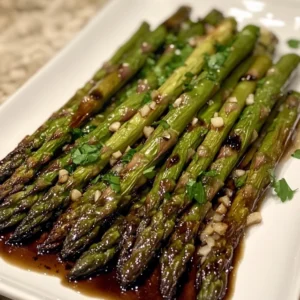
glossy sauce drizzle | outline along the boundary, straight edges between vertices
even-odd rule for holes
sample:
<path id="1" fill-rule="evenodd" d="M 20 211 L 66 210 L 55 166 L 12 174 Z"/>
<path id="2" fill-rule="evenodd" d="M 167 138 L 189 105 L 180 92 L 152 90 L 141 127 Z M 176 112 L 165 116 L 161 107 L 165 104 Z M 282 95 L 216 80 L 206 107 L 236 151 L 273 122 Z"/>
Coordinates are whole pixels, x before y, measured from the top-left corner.
<path id="1" fill-rule="evenodd" d="M 52 276 L 60 277 L 62 285 L 75 290 L 86 296 L 99 297 L 109 300 L 114 300 L 118 299 L 125 300 L 143 300 L 147 299 L 156 300 L 162 300 L 159 290 L 159 269 L 157 267 L 147 275 L 147 278 L 135 289 L 124 291 L 120 289 L 119 284 L 116 278 L 116 271 L 112 268 L 106 272 L 102 272 L 99 276 L 95 276 L 91 279 L 86 280 L 82 280 L 78 282 L 68 282 L 66 278 L 68 271 L 72 266 L 72 264 L 61 262 L 57 255 L 45 255 L 41 256 L 37 255 L 36 246 L 44 240 L 42 239 L 24 247 L 16 247 L 5 244 L 5 242 L 8 238 L 10 234 L 0 236 L 0 257 L 6 262 L 26 270 L 34 271 Z M 190 278 L 191 276 L 186 275 L 178 300 L 195 300 L 194 284 L 193 283 L 194 278 Z"/>

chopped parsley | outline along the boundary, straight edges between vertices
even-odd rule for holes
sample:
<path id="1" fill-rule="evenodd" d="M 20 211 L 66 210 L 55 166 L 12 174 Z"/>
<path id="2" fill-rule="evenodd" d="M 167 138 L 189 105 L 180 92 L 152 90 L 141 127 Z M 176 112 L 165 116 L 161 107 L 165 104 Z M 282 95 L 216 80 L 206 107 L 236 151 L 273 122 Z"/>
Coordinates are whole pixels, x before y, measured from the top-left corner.
<path id="1" fill-rule="evenodd" d="M 98 127 L 94 125 L 89 125 L 87 126 L 86 127 L 82 129 L 78 128 L 73 128 L 71 133 L 73 137 L 73 139 L 77 139 L 81 137 L 86 134 L 88 134 L 96 128 Z"/>
<path id="2" fill-rule="evenodd" d="M 170 127 L 170 125 L 166 122 L 168 121 L 166 121 L 162 119 L 162 120 L 154 122 L 155 123 L 152 123 L 153 126 L 157 126 L 160 125 L 165 129 L 171 128 Z"/>
<path id="3" fill-rule="evenodd" d="M 122 156 L 121 161 L 123 163 L 129 163 L 132 159 L 134 155 L 137 151 L 136 149 L 130 149 Z"/>
<path id="4" fill-rule="evenodd" d="M 91 182 L 93 184 L 94 184 L 98 183 L 101 178 L 101 175 L 100 174 L 96 176 Z"/>
<path id="5" fill-rule="evenodd" d="M 152 100 L 151 96 L 149 91 L 147 92 L 146 92 L 144 96 L 142 101 L 142 105 L 144 105 L 151 102 Z"/>
<path id="6" fill-rule="evenodd" d="M 153 166 L 143 171 L 143 174 L 146 178 L 151 179 L 155 177 L 155 166 Z"/>
<path id="7" fill-rule="evenodd" d="M 291 48 L 296 49 L 300 48 L 300 40 L 295 39 L 291 39 L 287 41 L 288 46 Z"/>
<path id="8" fill-rule="evenodd" d="M 297 190 L 292 190 L 285 179 L 283 178 L 279 180 L 277 180 L 275 176 L 273 171 L 270 172 L 271 181 L 271 185 L 273 188 L 275 192 L 282 202 L 285 202 L 292 199 L 296 191 Z"/>
<path id="9" fill-rule="evenodd" d="M 112 173 L 108 173 L 102 176 L 102 180 L 107 184 L 109 184 L 113 191 L 117 193 L 120 193 L 121 190 L 120 185 L 120 177 Z"/>
<path id="10" fill-rule="evenodd" d="M 240 188 L 245 185 L 247 177 L 247 173 L 245 173 L 245 174 L 239 177 L 235 178 L 234 177 L 234 181 L 235 187 L 239 189 Z"/>
<path id="11" fill-rule="evenodd" d="M 98 146 L 94 145 L 85 144 L 81 146 L 73 150 L 72 150 L 71 154 L 72 158 L 74 164 L 79 165 L 85 165 L 94 162 L 98 159 L 99 155 L 100 149 Z"/>
<path id="12" fill-rule="evenodd" d="M 197 182 L 194 180 L 189 180 L 188 184 L 187 182 L 186 191 L 188 196 L 190 200 L 194 200 L 200 204 L 204 204 L 206 201 L 206 196 L 205 191 L 203 185 L 201 181 Z"/>
<path id="13" fill-rule="evenodd" d="M 218 71 L 224 64 L 229 54 L 229 49 L 231 48 L 224 46 L 216 45 L 216 48 L 218 52 L 210 56 L 206 54 L 205 57 L 205 68 L 207 72 L 207 76 L 206 74 L 207 79 L 213 81 L 217 80 L 218 76 Z"/>
<path id="14" fill-rule="evenodd" d="M 292 155 L 292 157 L 299 159 L 300 159 L 300 149 L 297 149 Z"/>

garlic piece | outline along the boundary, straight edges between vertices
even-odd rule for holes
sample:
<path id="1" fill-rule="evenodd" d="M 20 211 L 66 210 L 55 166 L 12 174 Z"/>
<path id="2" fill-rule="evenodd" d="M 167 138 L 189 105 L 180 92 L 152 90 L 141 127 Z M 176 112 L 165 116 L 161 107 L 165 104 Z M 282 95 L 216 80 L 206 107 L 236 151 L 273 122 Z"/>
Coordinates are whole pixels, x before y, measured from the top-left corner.
<path id="1" fill-rule="evenodd" d="M 121 123 L 119 122 L 113 122 L 109 127 L 109 131 L 114 132 L 119 131 L 117 130 L 121 127 Z"/>
<path id="2" fill-rule="evenodd" d="M 231 204 L 230 198 L 227 196 L 222 196 L 224 197 L 220 197 L 218 200 L 218 202 L 223 204 L 228 208 Z"/>
<path id="3" fill-rule="evenodd" d="M 198 255 L 202 256 L 206 256 L 210 253 L 211 249 L 212 248 L 208 245 L 207 245 L 200 247 L 198 250 Z"/>
<path id="4" fill-rule="evenodd" d="M 254 104 L 254 94 L 249 94 L 246 100 L 246 105 L 250 105 Z"/>
<path id="5" fill-rule="evenodd" d="M 224 121 L 222 117 L 213 117 L 211 120 L 211 125 L 212 123 L 213 127 L 218 128 L 220 128 L 224 126 Z"/>
<path id="6" fill-rule="evenodd" d="M 198 123 L 198 118 L 194 117 L 191 124 L 194 126 Z"/>
<path id="7" fill-rule="evenodd" d="M 119 149 L 118 151 L 114 152 L 112 155 L 113 158 L 118 159 L 122 157 L 122 153 Z"/>
<path id="8" fill-rule="evenodd" d="M 142 117 L 144 117 L 148 115 L 150 111 L 150 109 L 149 105 L 145 104 L 147 105 L 145 105 L 140 109 L 140 113 Z"/>
<path id="9" fill-rule="evenodd" d="M 72 201 L 77 201 L 82 197 L 82 193 L 78 190 L 77 189 L 73 189 L 70 194 L 70 195 Z"/>
<path id="10" fill-rule="evenodd" d="M 236 97 L 229 97 L 227 101 L 230 103 L 237 103 L 238 101 Z"/>
<path id="11" fill-rule="evenodd" d="M 102 193 L 98 190 L 97 189 L 94 195 L 94 201 L 97 202 L 101 196 Z"/>
<path id="12" fill-rule="evenodd" d="M 150 126 L 145 126 L 143 130 L 143 132 L 146 138 L 147 138 L 151 135 L 154 130 L 154 128 Z"/>
<path id="13" fill-rule="evenodd" d="M 241 176 L 245 175 L 246 171 L 241 169 L 237 169 L 236 171 L 235 169 L 235 174 L 237 177 L 241 177 Z"/>
<path id="14" fill-rule="evenodd" d="M 221 203 L 216 210 L 216 213 L 221 214 L 221 215 L 226 213 L 227 211 L 227 207 L 222 203 Z"/>
<path id="15" fill-rule="evenodd" d="M 176 108 L 180 106 L 182 102 L 182 98 L 180 97 L 178 98 L 174 101 L 173 106 L 174 107 Z"/>
<path id="16" fill-rule="evenodd" d="M 218 222 L 216 223 L 215 223 L 212 225 L 214 230 L 214 232 L 215 232 L 220 235 L 224 235 L 225 234 L 228 227 L 228 225 L 226 223 Z"/>
<path id="17" fill-rule="evenodd" d="M 58 182 L 61 183 L 66 183 L 68 180 L 69 176 L 69 172 L 66 170 L 65 169 L 61 169 L 58 174 Z"/>
<path id="18" fill-rule="evenodd" d="M 251 213 L 247 218 L 247 226 L 253 225 L 256 224 L 261 223 L 262 219 L 261 213 L 259 212 L 253 212 L 255 213 Z"/>

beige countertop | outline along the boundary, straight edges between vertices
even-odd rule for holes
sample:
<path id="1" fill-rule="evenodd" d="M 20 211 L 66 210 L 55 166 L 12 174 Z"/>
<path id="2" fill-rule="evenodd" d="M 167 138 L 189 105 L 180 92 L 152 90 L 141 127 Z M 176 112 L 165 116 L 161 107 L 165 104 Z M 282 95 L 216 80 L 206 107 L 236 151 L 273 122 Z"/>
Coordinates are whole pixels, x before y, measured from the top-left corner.
<path id="1" fill-rule="evenodd" d="M 82 1 L 74 0 L 0 0 L 0 56 L 1 60 L 0 69 L 0 105 L 52 57 L 71 40 L 74 36 L 99 10 L 107 0 L 84 0 Z"/>

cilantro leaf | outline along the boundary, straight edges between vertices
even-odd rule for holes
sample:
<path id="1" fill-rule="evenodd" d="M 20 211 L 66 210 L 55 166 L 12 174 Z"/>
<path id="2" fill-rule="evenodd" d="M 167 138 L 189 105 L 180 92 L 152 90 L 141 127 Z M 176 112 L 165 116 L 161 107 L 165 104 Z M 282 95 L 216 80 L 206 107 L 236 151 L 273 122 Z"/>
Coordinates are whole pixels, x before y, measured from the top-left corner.
<path id="1" fill-rule="evenodd" d="M 245 184 L 247 177 L 247 173 L 245 173 L 245 174 L 239 177 L 235 178 L 234 179 L 234 183 L 236 188 L 240 188 L 245 185 Z"/>
<path id="2" fill-rule="evenodd" d="M 143 174 L 146 178 L 151 179 L 155 177 L 155 166 L 153 166 L 143 171 Z"/>
<path id="3" fill-rule="evenodd" d="M 287 41 L 288 46 L 291 48 L 298 49 L 300 46 L 300 40 L 295 39 L 291 39 Z"/>
<path id="4" fill-rule="evenodd" d="M 102 179 L 105 183 L 109 184 L 113 191 L 117 193 L 119 193 L 121 191 L 120 184 L 120 177 L 111 173 L 106 173 L 108 174 L 103 175 Z"/>
<path id="5" fill-rule="evenodd" d="M 151 92 L 149 92 L 145 93 L 145 94 L 142 101 L 142 105 L 144 105 L 152 101 L 152 99 L 150 93 Z"/>
<path id="6" fill-rule="evenodd" d="M 71 154 L 72 158 L 74 164 L 79 165 L 85 165 L 93 162 L 97 160 L 99 155 L 100 149 L 98 146 L 94 145 L 85 144 L 83 145 L 73 150 L 72 150 Z"/>
<path id="7" fill-rule="evenodd" d="M 129 163 L 132 159 L 132 158 L 137 151 L 136 149 L 131 149 L 129 150 L 122 156 L 121 161 L 123 163 Z"/>
<path id="8" fill-rule="evenodd" d="M 203 185 L 201 181 L 197 182 L 194 180 L 189 180 L 188 184 L 187 182 L 186 191 L 188 196 L 190 200 L 195 200 L 200 204 L 204 204 L 206 201 L 206 196 L 205 191 Z"/>
<path id="9" fill-rule="evenodd" d="M 270 171 L 271 182 L 271 186 L 272 186 L 275 192 L 282 202 L 285 202 L 292 199 L 294 195 L 297 190 L 292 190 L 285 179 L 283 178 L 279 180 L 277 180 L 274 174 L 274 171 Z"/>
<path id="10" fill-rule="evenodd" d="M 80 128 L 73 128 L 71 133 L 73 138 L 73 139 L 77 139 L 82 136 L 84 135 L 82 134 L 84 134 Z"/>
<path id="11" fill-rule="evenodd" d="M 300 149 L 297 149 L 292 155 L 292 157 L 299 159 L 300 159 Z"/>
<path id="12" fill-rule="evenodd" d="M 163 120 L 157 121 L 152 123 L 152 125 L 156 126 L 160 125 L 165 129 L 171 128 L 170 127 L 170 125 L 166 122 L 168 121 L 166 121 L 162 119 Z"/>

